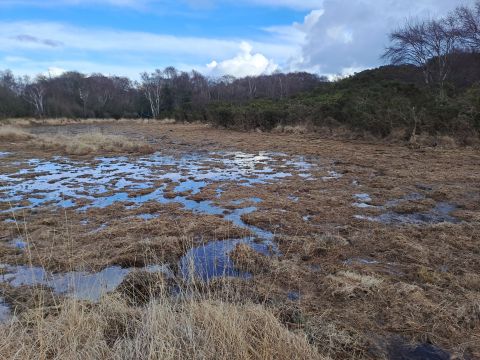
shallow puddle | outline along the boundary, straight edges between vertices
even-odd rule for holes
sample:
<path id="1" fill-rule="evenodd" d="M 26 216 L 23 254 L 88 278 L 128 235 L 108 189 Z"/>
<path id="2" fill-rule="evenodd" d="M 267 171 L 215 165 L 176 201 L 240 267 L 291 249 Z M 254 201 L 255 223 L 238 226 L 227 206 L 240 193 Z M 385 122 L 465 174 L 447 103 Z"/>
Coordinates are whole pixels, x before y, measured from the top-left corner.
<path id="1" fill-rule="evenodd" d="M 255 203 L 257 204 L 262 202 L 263 200 L 257 197 L 251 197 L 251 198 L 235 200 L 230 202 L 234 205 L 240 205 L 247 202 Z"/>
<path id="2" fill-rule="evenodd" d="M 204 209 L 187 201 L 187 197 L 198 193 L 210 183 L 235 182 L 242 186 L 250 186 L 278 181 L 293 175 L 304 175 L 313 166 L 301 159 L 287 159 L 277 154 L 264 153 L 250 154 L 236 152 L 234 153 L 200 154 L 191 154 L 180 157 L 165 156 L 158 153 L 148 157 L 138 158 L 115 157 L 111 158 L 99 157 L 93 163 L 78 162 L 62 157 L 55 157 L 50 160 L 31 159 L 25 163 L 25 168 L 14 173 L 0 175 L 0 192 L 6 194 L 1 201 L 14 204 L 12 209 L 4 210 L 5 213 L 27 208 L 34 208 L 43 206 L 74 207 L 79 200 L 89 202 L 79 210 L 87 210 L 92 207 L 106 207 L 115 203 L 129 201 L 139 206 L 148 201 L 154 200 L 162 203 L 171 202 L 180 202 L 189 210 L 197 210 L 202 212 L 217 213 L 206 205 Z M 167 184 L 171 182 L 177 183 L 173 191 L 180 195 L 174 199 L 166 199 Z M 129 192 L 151 188 L 152 192 L 148 194 L 129 198 Z M 20 204 L 27 199 L 28 204 Z"/>
<path id="3" fill-rule="evenodd" d="M 328 171 L 328 176 L 326 176 L 322 177 L 322 180 L 326 181 L 331 180 L 335 180 L 339 179 L 343 177 L 343 174 L 341 174 L 335 171 Z"/>
<path id="4" fill-rule="evenodd" d="M 369 215 L 354 215 L 357 219 L 393 225 L 407 224 L 414 225 L 436 224 L 445 222 L 452 223 L 456 223 L 460 222 L 457 218 L 451 215 L 457 208 L 457 206 L 453 204 L 445 202 L 439 202 L 430 210 L 423 212 L 403 213 L 395 212 L 392 208 L 408 201 L 416 201 L 425 199 L 425 196 L 417 193 L 411 193 L 400 199 L 389 200 L 382 206 L 376 206 L 369 204 L 372 200 L 369 194 L 355 194 L 354 197 L 357 201 L 351 204 L 352 206 L 363 209 L 370 209 L 372 208 L 384 210 L 385 212 L 379 215 L 367 216 Z"/>
<path id="5" fill-rule="evenodd" d="M 183 278 L 190 281 L 193 277 L 200 278 L 207 281 L 216 277 L 250 277 L 249 273 L 238 271 L 235 266 L 229 255 L 232 250 L 239 244 L 246 244 L 259 253 L 269 256 L 280 253 L 274 241 L 274 233 L 245 223 L 241 218 L 242 215 L 254 212 L 258 209 L 254 206 L 235 210 L 224 216 L 225 220 L 229 220 L 234 224 L 250 231 L 255 236 L 247 237 L 241 239 L 218 241 L 213 241 L 190 250 L 182 257 L 179 264 L 180 272 Z"/>
<path id="6" fill-rule="evenodd" d="M 12 316 L 12 314 L 9 306 L 5 303 L 3 298 L 0 297 L 0 324 L 3 323 L 7 322 Z"/>
<path id="7" fill-rule="evenodd" d="M 13 247 L 20 250 L 26 249 L 28 245 L 23 239 L 19 238 L 15 239 L 9 244 Z"/>
<path id="8" fill-rule="evenodd" d="M 233 251 L 238 244 L 246 244 L 259 253 L 268 256 L 272 255 L 272 244 L 267 242 L 257 243 L 250 238 L 220 241 L 213 241 L 204 245 L 191 249 L 184 255 L 180 261 L 179 266 L 182 277 L 187 280 L 191 280 L 194 278 L 199 278 L 207 281 L 216 277 L 242 277 L 247 278 L 251 276 L 251 273 L 239 271 L 229 256 L 229 253 Z"/>
<path id="9" fill-rule="evenodd" d="M 295 301 L 299 301 L 301 296 L 300 297 L 300 293 L 296 291 L 289 291 L 287 295 L 288 300 Z"/>
<path id="10" fill-rule="evenodd" d="M 388 346 L 388 359 L 391 360 L 448 360 L 452 358 L 449 353 L 433 345 L 429 344 L 422 344 L 412 345 L 402 341 L 403 340 L 395 340 Z"/>
<path id="11" fill-rule="evenodd" d="M 50 287 L 57 294 L 64 295 L 82 300 L 98 301 L 102 295 L 114 290 L 133 269 L 131 268 L 127 269 L 116 266 L 109 267 L 97 273 L 92 273 L 80 271 L 75 271 L 64 273 L 55 274 L 47 271 L 41 267 L 16 266 L 2 265 L 0 267 L 3 273 L 0 277 L 0 280 L 14 287 L 26 286 L 43 285 Z M 163 266 L 151 266 L 143 269 L 150 272 L 160 272 L 164 273 L 168 276 L 172 276 L 171 270 L 167 267 Z"/>

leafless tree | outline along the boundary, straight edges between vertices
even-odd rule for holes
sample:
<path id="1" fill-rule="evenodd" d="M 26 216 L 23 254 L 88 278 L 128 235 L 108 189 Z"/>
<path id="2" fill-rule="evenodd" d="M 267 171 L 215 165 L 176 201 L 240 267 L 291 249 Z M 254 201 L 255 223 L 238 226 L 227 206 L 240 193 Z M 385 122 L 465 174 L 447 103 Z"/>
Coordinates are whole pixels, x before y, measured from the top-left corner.
<path id="1" fill-rule="evenodd" d="M 253 77 L 247 77 L 248 85 L 248 89 L 249 99 L 252 99 L 256 97 L 257 90 L 257 86 L 256 82 L 257 78 Z"/>
<path id="2" fill-rule="evenodd" d="M 411 64 L 419 67 L 423 69 L 425 83 L 431 85 L 438 85 L 442 95 L 443 93 L 444 85 L 450 70 L 451 59 L 456 50 L 460 36 L 458 31 L 451 20 L 447 19 L 439 20 L 415 21 L 409 21 L 401 28 L 392 32 L 390 36 L 391 45 L 387 47 L 385 52 L 382 57 L 395 65 L 406 64 Z"/>
<path id="3" fill-rule="evenodd" d="M 79 96 L 82 102 L 83 108 L 83 115 L 85 119 L 87 117 L 86 110 L 87 102 L 90 94 L 89 90 L 85 87 L 80 87 L 79 90 Z"/>
<path id="4" fill-rule="evenodd" d="M 451 69 L 452 58 L 457 50 L 460 37 L 459 31 L 449 19 L 438 21 L 429 21 L 427 28 L 427 35 L 426 39 L 427 43 L 427 48 L 431 50 L 431 61 L 433 64 L 433 70 L 436 75 L 435 82 L 438 84 L 443 96 L 444 86 Z"/>
<path id="5" fill-rule="evenodd" d="M 450 17 L 450 21 L 455 22 L 457 27 L 460 31 L 461 41 L 466 48 L 476 52 L 480 52 L 480 1 L 477 1 L 474 7 L 470 7 L 464 6 L 458 7 Z"/>
<path id="6" fill-rule="evenodd" d="M 17 79 L 10 70 L 5 70 L 7 71 L 0 72 L 0 86 L 2 86 L 9 90 L 14 94 L 18 96 L 21 95 L 22 90 L 20 84 L 21 86 L 21 79 Z"/>
<path id="7" fill-rule="evenodd" d="M 36 116 L 42 118 L 45 113 L 45 102 L 46 88 L 44 84 L 46 79 L 39 77 L 33 83 L 29 77 L 24 77 L 24 84 L 23 95 L 26 101 L 31 104 L 34 108 Z"/>
<path id="8" fill-rule="evenodd" d="M 152 116 L 154 118 L 158 118 L 160 114 L 161 106 L 161 95 L 163 83 L 164 81 L 162 72 L 160 70 L 156 70 L 155 72 L 151 74 L 145 73 L 141 74 L 142 83 L 141 84 L 141 88 L 150 105 Z"/>

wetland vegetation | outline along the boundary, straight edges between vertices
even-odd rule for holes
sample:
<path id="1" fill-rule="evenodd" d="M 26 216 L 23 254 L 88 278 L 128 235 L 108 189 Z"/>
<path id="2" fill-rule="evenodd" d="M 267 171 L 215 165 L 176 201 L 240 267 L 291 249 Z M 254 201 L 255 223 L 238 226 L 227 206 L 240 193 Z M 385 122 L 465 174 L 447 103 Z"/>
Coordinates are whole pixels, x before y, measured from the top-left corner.
<path id="1" fill-rule="evenodd" d="M 1 353 L 13 358 L 49 357 L 114 358 L 123 353 L 134 358 L 149 358 L 148 353 L 197 358 L 200 351 L 207 359 L 228 353 L 237 358 L 277 358 L 284 353 L 290 358 L 387 358 L 397 354 L 423 354 L 433 359 L 455 357 L 474 358 L 478 355 L 479 291 L 478 263 L 479 211 L 478 152 L 474 149 L 411 148 L 400 145 L 323 139 L 311 134 L 239 133 L 200 124 L 172 124 L 134 121 L 22 127 L 22 135 L 1 143 L 0 189 L 2 193 L 0 235 L 2 319 Z M 63 147 L 39 146 L 37 137 L 76 139 L 96 132 L 148 145 L 150 153 L 125 148 L 73 154 Z M 231 341 L 243 344 L 241 349 L 231 349 Z"/>
<path id="2" fill-rule="evenodd" d="M 53 78 L 17 79 L 8 71 L 0 74 L 0 330 L 0 359 L 480 359 L 480 154 L 478 150 L 480 105 L 478 35 L 468 25 L 478 24 L 480 5 L 470 8 L 460 7 L 446 19 L 412 22 L 391 34 L 391 45 L 384 54 L 393 64 L 334 81 L 307 73 L 262 75 L 258 77 L 209 79 L 198 73 L 185 73 L 171 68 L 143 75 L 139 84 L 125 78 L 69 72 Z M 432 37 L 442 44 L 435 55 L 413 61 L 405 50 L 431 46 Z"/>

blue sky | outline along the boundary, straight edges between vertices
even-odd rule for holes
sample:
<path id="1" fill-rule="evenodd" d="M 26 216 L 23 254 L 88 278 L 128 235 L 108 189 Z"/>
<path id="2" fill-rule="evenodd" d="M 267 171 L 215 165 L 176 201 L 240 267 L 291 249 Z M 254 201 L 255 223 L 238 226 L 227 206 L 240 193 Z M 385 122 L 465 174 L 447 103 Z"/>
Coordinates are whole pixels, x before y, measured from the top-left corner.
<path id="1" fill-rule="evenodd" d="M 379 57 L 387 41 L 386 33 L 409 17 L 442 15 L 461 4 L 472 4 L 473 0 L 247 0 L 178 0 L 0 0 L 0 69 L 11 69 L 17 74 L 60 73 L 66 70 L 76 70 L 88 73 L 96 72 L 129 76 L 136 79 L 141 71 L 150 71 L 172 65 L 182 70 L 195 69 L 212 76 L 231 74 L 235 76 L 255 75 L 277 71 L 291 71 L 304 70 L 328 75 L 347 74 L 381 64 Z"/>

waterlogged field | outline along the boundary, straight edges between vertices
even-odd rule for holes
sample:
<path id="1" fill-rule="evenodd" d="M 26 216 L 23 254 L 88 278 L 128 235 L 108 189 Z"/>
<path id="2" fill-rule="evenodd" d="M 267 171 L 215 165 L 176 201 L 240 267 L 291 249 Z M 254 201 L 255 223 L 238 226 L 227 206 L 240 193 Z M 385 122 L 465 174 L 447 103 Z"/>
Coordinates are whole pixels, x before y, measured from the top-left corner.
<path id="1" fill-rule="evenodd" d="M 275 347 L 275 337 L 262 357 L 248 352 L 231 358 L 311 358 L 472 359 L 480 357 L 480 155 L 473 150 L 420 149 L 320 139 L 312 136 L 229 132 L 198 125 L 176 125 L 134 122 L 31 127 L 7 132 L 0 144 L 0 318 L 3 335 L 0 352 L 10 354 L 16 343 L 10 335 L 32 331 L 36 313 L 51 327 L 64 323 L 72 301 L 87 305 L 89 315 L 103 309 L 115 299 L 128 309 L 119 317 L 130 319 L 112 333 L 108 320 L 103 326 L 101 358 L 114 358 L 127 340 L 146 330 L 127 316 L 142 311 L 152 317 L 150 306 L 167 303 L 194 318 L 214 315 L 192 313 L 192 301 L 203 308 L 221 312 L 232 305 L 240 318 L 254 306 L 255 313 L 266 316 L 280 338 L 286 335 L 291 353 Z M 196 358 L 202 355 L 175 343 L 181 357 Z M 259 346 L 257 335 L 247 341 L 245 348 Z M 247 316 L 258 327 L 266 318 Z M 223 357 L 214 351 L 202 358 Z M 100 353 L 85 353 L 84 358 L 95 358 Z M 58 357 L 66 349 L 50 349 Z M 33 355 L 37 343 L 33 340 L 30 349 Z"/>

